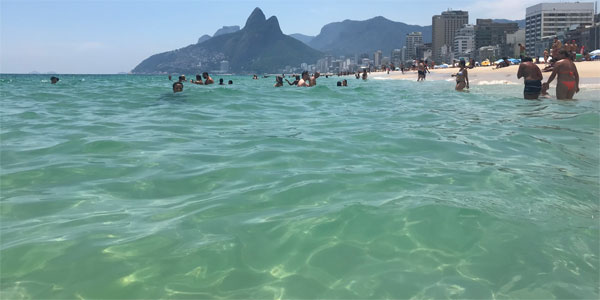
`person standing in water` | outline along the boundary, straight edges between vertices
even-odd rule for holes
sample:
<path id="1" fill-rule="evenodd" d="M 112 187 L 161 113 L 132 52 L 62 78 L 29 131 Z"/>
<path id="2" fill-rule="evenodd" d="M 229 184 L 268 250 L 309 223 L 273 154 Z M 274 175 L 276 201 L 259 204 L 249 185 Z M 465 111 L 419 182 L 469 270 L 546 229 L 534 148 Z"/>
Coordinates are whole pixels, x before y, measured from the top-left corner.
<path id="1" fill-rule="evenodd" d="M 214 80 L 211 78 L 207 72 L 203 72 L 202 76 L 205 80 L 204 84 L 206 85 L 213 84 L 214 84 Z"/>
<path id="2" fill-rule="evenodd" d="M 51 84 L 56 84 L 59 80 L 59 78 L 54 76 L 53 75 L 50 79 Z"/>
<path id="3" fill-rule="evenodd" d="M 309 87 L 310 85 L 310 80 L 309 76 L 308 71 L 304 71 L 301 75 L 301 78 L 297 85 L 299 87 Z"/>
<path id="4" fill-rule="evenodd" d="M 316 86 L 317 84 L 317 83 L 316 79 L 320 77 L 320 73 L 319 72 L 315 72 L 313 76 L 312 76 L 309 81 L 310 83 L 311 88 L 312 86 Z"/>
<path id="5" fill-rule="evenodd" d="M 579 92 L 579 75 L 576 66 L 571 60 L 571 55 L 566 49 L 558 51 L 556 59 L 558 60 L 555 64 L 548 81 L 543 84 L 544 88 L 548 89 L 550 84 L 558 74 L 558 78 L 556 88 L 556 95 L 557 99 L 566 100 L 572 99 L 575 93 Z"/>
<path id="6" fill-rule="evenodd" d="M 280 76 L 276 76 L 276 81 L 274 85 L 274 87 L 279 87 L 283 86 L 283 78 Z"/>
<path id="7" fill-rule="evenodd" d="M 300 80 L 300 76 L 295 76 L 295 81 L 291 82 L 287 79 L 285 79 L 288 84 L 291 85 L 297 85 Z"/>
<path id="8" fill-rule="evenodd" d="M 524 99 L 534 100 L 539 98 L 542 87 L 542 83 L 541 81 L 543 78 L 541 71 L 537 65 L 533 63 L 532 57 L 523 57 L 518 69 L 517 76 L 518 80 L 523 77 L 525 86 L 524 91 Z"/>
<path id="9" fill-rule="evenodd" d="M 192 80 L 192 83 L 199 85 L 203 85 L 203 83 L 201 75 L 196 74 L 198 75 L 196 75 L 196 80 L 194 80 L 196 81 Z"/>
<path id="10" fill-rule="evenodd" d="M 362 79 L 364 80 L 367 80 L 368 76 L 367 74 L 367 70 L 365 68 L 362 75 Z"/>
<path id="11" fill-rule="evenodd" d="M 469 85 L 468 72 L 466 67 L 466 63 L 464 60 L 460 60 L 459 65 L 460 69 L 459 72 L 451 76 L 456 76 L 456 83 L 455 90 L 458 91 L 463 91 L 465 87 L 469 90 Z"/>

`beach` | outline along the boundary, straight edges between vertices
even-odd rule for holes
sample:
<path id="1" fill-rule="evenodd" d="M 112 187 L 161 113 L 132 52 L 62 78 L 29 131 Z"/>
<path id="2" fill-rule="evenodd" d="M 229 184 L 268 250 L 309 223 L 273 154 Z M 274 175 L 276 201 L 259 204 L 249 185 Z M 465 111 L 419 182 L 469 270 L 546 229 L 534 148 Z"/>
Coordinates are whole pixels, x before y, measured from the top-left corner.
<path id="1" fill-rule="evenodd" d="M 511 84 L 523 84 L 523 79 L 517 79 L 518 65 L 512 65 L 507 67 L 498 69 L 494 66 L 478 67 L 468 70 L 470 85 Z M 583 62 L 575 62 L 580 78 L 580 84 L 584 88 L 591 85 L 600 85 L 600 61 L 587 61 Z M 452 81 L 456 80 L 451 75 L 457 73 L 459 68 L 448 68 L 444 69 L 433 69 L 427 75 L 427 80 L 443 80 Z M 417 71 L 408 71 L 403 74 L 399 71 L 387 73 L 381 72 L 372 73 L 372 76 L 378 78 L 386 78 L 402 80 L 416 80 L 417 76 Z M 551 72 L 543 72 L 544 81 L 549 78 Z M 551 88 L 556 86 L 556 79 L 550 84 Z M 541 70 L 546 66 L 543 64 L 538 64 Z"/>

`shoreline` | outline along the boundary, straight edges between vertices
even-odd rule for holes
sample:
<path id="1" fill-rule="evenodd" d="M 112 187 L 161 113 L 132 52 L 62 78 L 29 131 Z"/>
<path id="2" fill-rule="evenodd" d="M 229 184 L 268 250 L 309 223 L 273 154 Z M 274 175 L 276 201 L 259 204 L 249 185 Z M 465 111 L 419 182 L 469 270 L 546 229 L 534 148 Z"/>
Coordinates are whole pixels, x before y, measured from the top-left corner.
<path id="1" fill-rule="evenodd" d="M 493 67 L 477 67 L 473 69 L 468 69 L 470 85 L 510 84 L 523 84 L 523 79 L 518 79 L 516 75 L 518 69 L 518 65 L 512 65 L 504 68 L 496 69 Z M 586 61 L 584 62 L 575 62 L 580 78 L 580 85 L 598 85 L 600 88 L 600 61 Z M 373 72 L 370 77 L 376 79 L 409 80 L 416 81 L 417 75 L 417 71 L 408 71 L 403 74 L 399 71 L 395 71 L 388 74 L 385 72 Z M 458 68 L 447 68 L 445 69 L 436 69 L 432 70 L 427 75 L 426 80 L 439 81 L 454 81 L 454 78 L 450 76 L 458 72 Z M 542 72 L 543 76 L 545 82 L 552 72 Z M 549 85 L 552 87 L 556 85 L 556 79 Z M 545 64 L 537 64 L 540 69 L 544 68 Z"/>

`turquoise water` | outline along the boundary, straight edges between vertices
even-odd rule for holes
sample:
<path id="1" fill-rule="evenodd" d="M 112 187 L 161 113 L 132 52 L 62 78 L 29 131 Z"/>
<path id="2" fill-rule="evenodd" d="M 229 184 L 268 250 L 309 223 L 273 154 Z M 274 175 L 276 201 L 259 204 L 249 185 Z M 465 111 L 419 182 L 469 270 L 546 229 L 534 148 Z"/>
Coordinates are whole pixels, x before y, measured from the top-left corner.
<path id="1" fill-rule="evenodd" d="M 165 76 L 123 76 L 63 75 L 58 85 L 50 85 L 46 76 L 1 76 L 1 109 L 0 296 L 5 299 L 34 298 L 137 298 L 333 299 L 434 298 L 599 298 L 600 90 L 587 88 L 577 95 L 578 101 L 528 101 L 521 99 L 522 85 L 473 86 L 470 93 L 455 93 L 452 82 L 424 82 L 350 79 L 348 88 L 335 87 L 336 78 L 320 79 L 317 88 L 273 88 L 273 79 L 252 80 L 248 77 L 233 77 L 234 86 L 194 86 L 186 83 L 184 93 L 173 95 Z"/>

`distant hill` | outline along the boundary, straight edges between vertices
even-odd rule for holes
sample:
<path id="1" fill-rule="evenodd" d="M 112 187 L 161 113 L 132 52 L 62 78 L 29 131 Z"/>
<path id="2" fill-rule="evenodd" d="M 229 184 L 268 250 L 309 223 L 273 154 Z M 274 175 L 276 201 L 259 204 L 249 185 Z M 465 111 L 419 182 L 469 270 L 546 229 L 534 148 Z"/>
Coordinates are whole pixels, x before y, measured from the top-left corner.
<path id="1" fill-rule="evenodd" d="M 319 34 L 309 42 L 310 46 L 323 52 L 335 55 L 352 55 L 356 53 L 367 53 L 371 54 L 378 50 L 382 50 L 384 56 L 389 56 L 392 50 L 404 46 L 406 35 L 411 32 L 422 32 L 424 43 L 431 42 L 431 35 L 432 31 L 431 26 L 426 26 L 410 25 L 400 22 L 392 21 L 380 16 L 362 21 L 347 20 L 340 22 L 331 23 L 324 26 Z"/>
<path id="2" fill-rule="evenodd" d="M 213 36 L 213 37 L 225 34 L 230 33 L 236 32 L 240 30 L 240 27 L 236 25 L 232 26 L 224 26 L 216 31 Z M 199 44 L 211 38 L 211 36 L 205 34 L 199 38 L 197 44 Z"/>
<path id="3" fill-rule="evenodd" d="M 224 60 L 229 61 L 230 71 L 236 73 L 251 73 L 280 72 L 286 65 L 297 66 L 304 62 L 313 63 L 322 56 L 321 52 L 311 48 L 299 41 L 282 33 L 277 19 L 274 15 L 267 20 L 260 9 L 256 8 L 247 20 L 244 28 L 236 32 L 219 35 L 206 40 L 199 44 L 190 45 L 186 47 L 150 56 L 133 69 L 131 73 L 175 73 L 192 74 L 219 69 L 220 62 Z"/>
<path id="4" fill-rule="evenodd" d="M 526 23 L 525 19 L 520 20 L 516 20 L 498 19 L 492 19 L 493 22 L 500 23 L 518 23 L 518 25 L 520 29 L 524 29 L 526 24 Z"/>
<path id="5" fill-rule="evenodd" d="M 308 45 L 309 45 L 310 41 L 315 38 L 314 36 L 310 36 L 298 33 L 294 33 L 296 34 L 290 34 L 290 36 Z"/>

